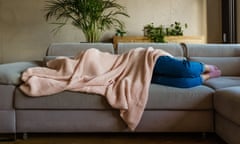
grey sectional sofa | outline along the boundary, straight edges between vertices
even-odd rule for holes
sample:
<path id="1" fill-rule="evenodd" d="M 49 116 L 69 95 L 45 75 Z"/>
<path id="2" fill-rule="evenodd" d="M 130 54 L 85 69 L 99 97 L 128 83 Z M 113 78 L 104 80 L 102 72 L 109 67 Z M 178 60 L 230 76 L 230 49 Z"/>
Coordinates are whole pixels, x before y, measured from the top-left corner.
<path id="1" fill-rule="evenodd" d="M 140 47 L 151 47 L 164 49 L 179 58 L 185 58 L 219 66 L 222 71 L 221 77 L 208 80 L 204 85 L 186 89 L 177 88 L 154 84 L 150 84 L 149 97 L 142 119 L 134 132 L 192 132 L 215 133 L 229 144 L 240 144 L 240 114 L 238 110 L 240 110 L 240 45 L 236 44 L 232 45 L 228 44 L 193 44 L 137 43 L 120 43 L 118 46 L 118 54 L 126 52 L 133 48 Z M 21 74 L 27 67 L 44 66 L 45 62 L 58 56 L 73 56 L 80 51 L 91 47 L 98 48 L 103 51 L 114 53 L 113 45 L 106 43 L 52 43 L 49 47 L 43 61 L 25 62 L 20 62 L 0 65 L 0 134 L 32 133 L 79 132 L 130 132 L 119 116 L 119 111 L 110 107 L 104 97 L 97 95 L 65 91 L 61 93 L 44 97 L 30 97 L 23 94 L 17 87 L 22 83 L 19 79 Z"/>

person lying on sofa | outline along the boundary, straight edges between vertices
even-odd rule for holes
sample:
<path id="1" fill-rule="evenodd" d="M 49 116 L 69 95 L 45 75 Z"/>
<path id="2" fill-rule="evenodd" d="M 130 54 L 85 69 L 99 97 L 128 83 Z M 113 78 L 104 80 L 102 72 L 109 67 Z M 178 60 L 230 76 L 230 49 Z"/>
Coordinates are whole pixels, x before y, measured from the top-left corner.
<path id="1" fill-rule="evenodd" d="M 78 54 L 73 58 L 65 57 L 59 57 L 47 62 L 47 67 L 35 67 L 27 69 L 22 75 L 21 79 L 24 83 L 20 87 L 20 89 L 29 95 L 48 95 L 60 92 L 64 90 L 85 91 L 84 87 L 88 87 L 95 84 L 104 86 L 106 88 L 111 85 L 118 84 L 115 88 L 122 87 L 126 81 L 132 86 L 136 84 L 136 87 L 144 86 L 149 86 L 150 82 L 153 83 L 182 88 L 191 88 L 202 84 L 202 83 L 210 78 L 221 76 L 221 70 L 213 65 L 204 64 L 200 62 L 176 58 L 169 53 L 161 49 L 156 49 L 149 47 L 151 48 L 139 48 L 133 49 L 128 52 L 119 55 L 98 51 L 100 50 L 94 48 L 83 51 Z M 97 87 L 93 87 L 93 93 Z M 106 92 L 101 90 L 101 94 Z"/>
<path id="2" fill-rule="evenodd" d="M 221 75 L 221 71 L 217 66 L 213 65 L 204 64 L 200 62 L 193 61 L 182 59 L 180 60 L 171 56 L 160 56 L 157 60 L 154 67 L 152 79 L 152 83 L 160 84 L 165 85 L 182 88 L 188 88 L 200 85 L 205 81 L 209 79 L 209 78 L 218 77 Z"/>
<path id="3" fill-rule="evenodd" d="M 93 48 L 81 52 L 73 58 L 65 57 L 60 57 L 47 62 L 47 67 L 36 67 L 30 68 L 23 72 L 22 77 L 23 84 L 19 87 L 27 96 L 48 96 L 65 91 L 70 91 L 92 93 L 104 96 L 112 107 L 120 110 L 120 116 L 126 123 L 131 130 L 135 129 L 139 123 L 147 102 L 150 83 L 154 83 L 171 86 L 186 88 L 201 85 L 206 80 L 213 77 L 217 77 L 221 75 L 221 71 L 216 66 L 203 64 L 203 63 L 185 60 L 179 60 L 167 52 L 160 49 L 150 48 L 137 48 L 120 55 L 116 55 Z"/>

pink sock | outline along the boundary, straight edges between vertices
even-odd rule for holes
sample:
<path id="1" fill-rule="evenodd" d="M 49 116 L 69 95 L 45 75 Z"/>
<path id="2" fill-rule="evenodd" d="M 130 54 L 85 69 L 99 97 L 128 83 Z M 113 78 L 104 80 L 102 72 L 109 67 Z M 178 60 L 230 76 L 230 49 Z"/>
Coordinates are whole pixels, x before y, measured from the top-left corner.
<path id="1" fill-rule="evenodd" d="M 214 70 L 210 71 L 209 76 L 212 78 L 221 76 L 221 70 L 217 69 L 218 70 Z"/>
<path id="2" fill-rule="evenodd" d="M 210 71 L 220 70 L 219 69 L 217 66 L 213 65 L 208 65 L 208 66 L 210 69 Z"/>

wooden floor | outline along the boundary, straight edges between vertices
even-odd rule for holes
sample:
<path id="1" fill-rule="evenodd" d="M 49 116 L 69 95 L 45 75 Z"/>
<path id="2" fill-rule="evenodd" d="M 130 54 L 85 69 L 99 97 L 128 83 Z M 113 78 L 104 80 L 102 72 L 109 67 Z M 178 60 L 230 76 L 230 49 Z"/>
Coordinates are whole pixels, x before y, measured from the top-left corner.
<path id="1" fill-rule="evenodd" d="M 206 134 L 204 137 L 202 134 L 198 133 L 186 133 L 182 134 L 176 133 L 127 133 L 104 133 L 98 134 L 94 133 L 83 133 L 85 134 L 79 133 L 81 134 L 29 134 L 27 139 L 22 139 L 21 135 L 17 135 L 17 140 L 13 141 L 0 141 L 0 144 L 226 144 L 226 143 L 222 141 L 219 137 L 214 134 Z"/>

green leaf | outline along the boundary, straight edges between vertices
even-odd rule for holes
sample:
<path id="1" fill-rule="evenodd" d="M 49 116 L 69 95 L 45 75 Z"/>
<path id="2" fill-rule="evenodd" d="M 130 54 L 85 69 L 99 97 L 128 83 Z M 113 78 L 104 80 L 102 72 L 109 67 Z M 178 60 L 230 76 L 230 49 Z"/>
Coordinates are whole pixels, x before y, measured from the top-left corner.
<path id="1" fill-rule="evenodd" d="M 64 21 L 71 21 L 73 25 L 77 27 L 82 30 L 86 38 L 89 42 L 99 41 L 101 33 L 106 30 L 111 28 L 122 27 L 124 26 L 124 24 L 120 19 L 119 21 L 119 16 L 129 17 L 129 16 L 126 12 L 125 7 L 124 7 L 120 5 L 114 0 L 48 0 L 46 1 L 45 10 L 45 17 L 46 21 L 50 21 L 50 19 L 55 19 L 53 20 L 57 22 L 60 21 L 64 19 Z M 59 27 L 57 28 L 63 28 L 61 27 L 63 26 Z"/>

